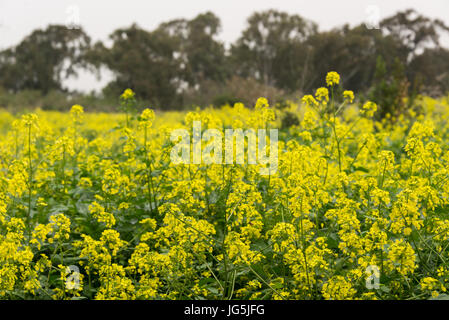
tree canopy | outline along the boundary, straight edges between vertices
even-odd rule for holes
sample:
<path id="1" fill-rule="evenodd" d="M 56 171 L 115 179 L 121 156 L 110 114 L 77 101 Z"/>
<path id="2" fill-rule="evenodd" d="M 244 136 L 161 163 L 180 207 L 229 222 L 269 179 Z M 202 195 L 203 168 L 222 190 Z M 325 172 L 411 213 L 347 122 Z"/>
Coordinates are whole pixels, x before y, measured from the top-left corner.
<path id="1" fill-rule="evenodd" d="M 114 77 L 104 89 L 104 94 L 118 94 L 123 88 L 130 87 L 141 97 L 160 108 L 179 107 L 186 104 L 204 103 L 205 97 L 211 95 L 210 100 L 233 100 L 241 97 L 226 97 L 242 91 L 235 88 L 255 82 L 267 91 L 281 92 L 287 96 L 314 89 L 322 85 L 321 80 L 328 71 L 334 70 L 342 74 L 342 83 L 345 87 L 374 96 L 384 94 L 382 87 L 395 81 L 407 92 L 414 88 L 433 95 L 443 94 L 449 90 L 449 51 L 440 44 L 440 37 L 449 30 L 442 21 L 428 18 L 409 8 L 381 21 L 378 29 L 367 29 L 363 24 L 351 27 L 347 24 L 331 30 L 319 31 L 317 24 L 299 15 L 273 10 L 256 12 L 248 18 L 246 27 L 239 38 L 227 48 L 219 39 L 221 24 L 220 18 L 211 12 L 202 13 L 191 19 L 178 19 L 162 23 L 153 30 L 146 30 L 134 24 L 128 27 L 115 30 L 109 37 L 110 45 L 99 42 L 92 44 L 88 35 L 81 29 L 72 29 L 59 25 L 51 25 L 33 32 L 17 45 L 0 52 L 0 86 L 9 91 L 36 90 L 46 93 L 52 90 L 63 90 L 61 83 L 65 79 L 83 70 L 97 70 L 104 66 L 113 72 Z M 387 99 L 381 103 L 393 103 L 394 99 Z"/>

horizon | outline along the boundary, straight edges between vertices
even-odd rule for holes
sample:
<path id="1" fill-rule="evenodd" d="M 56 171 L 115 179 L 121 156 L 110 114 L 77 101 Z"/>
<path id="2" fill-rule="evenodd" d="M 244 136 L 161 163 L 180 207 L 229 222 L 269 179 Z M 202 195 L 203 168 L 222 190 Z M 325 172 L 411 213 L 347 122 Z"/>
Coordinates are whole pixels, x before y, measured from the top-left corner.
<path id="1" fill-rule="evenodd" d="M 245 27 L 247 18 L 254 12 L 274 9 L 298 15 L 317 24 L 320 31 L 328 30 L 348 24 L 352 27 L 364 23 L 375 20 L 381 20 L 398 12 L 410 8 L 427 17 L 448 22 L 448 16 L 443 13 L 449 11 L 449 2 L 442 0 L 435 0 L 429 1 L 435 5 L 430 6 L 428 1 L 424 2 L 416 0 L 411 1 L 401 0 L 397 1 L 377 0 L 346 0 L 343 4 L 339 2 L 321 1 L 309 2 L 298 0 L 283 0 L 276 2 L 265 0 L 260 0 L 256 6 L 252 5 L 253 1 L 243 2 L 232 0 L 225 3 L 213 3 L 203 0 L 197 0 L 190 3 L 178 5 L 179 1 L 175 0 L 167 0 L 162 3 L 151 3 L 133 0 L 128 1 L 125 10 L 119 1 L 90 1 L 82 0 L 74 1 L 64 0 L 57 2 L 45 0 L 38 3 L 31 0 L 22 0 L 11 2 L 0 0 L 0 50 L 15 46 L 34 30 L 46 28 L 49 24 L 63 24 L 74 23 L 82 27 L 85 32 L 91 37 L 92 42 L 101 41 L 107 45 L 109 35 L 116 29 L 129 26 L 135 23 L 144 30 L 154 30 L 160 23 L 176 19 L 190 19 L 201 13 L 210 11 L 220 18 L 221 26 L 219 34 L 217 38 L 224 43 L 226 48 L 238 39 Z M 64 86 L 72 90 L 77 90 L 82 92 L 99 91 L 110 81 L 113 76 L 108 70 L 104 70 L 100 81 L 91 73 L 85 71 L 81 72 L 77 78 L 73 77 L 64 81 Z M 443 46 L 449 47 L 449 35 L 441 38 L 441 42 Z M 100 17 L 97 12 L 103 12 Z"/>

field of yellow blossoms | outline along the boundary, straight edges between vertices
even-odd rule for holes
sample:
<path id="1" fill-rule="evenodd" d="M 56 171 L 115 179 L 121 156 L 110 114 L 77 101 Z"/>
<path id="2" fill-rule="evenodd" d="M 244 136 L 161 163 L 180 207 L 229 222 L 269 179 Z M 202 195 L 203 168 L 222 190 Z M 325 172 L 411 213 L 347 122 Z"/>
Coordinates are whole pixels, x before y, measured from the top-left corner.
<path id="1" fill-rule="evenodd" d="M 119 99 L 123 112 L 115 114 L 85 113 L 78 104 L 67 113 L 36 110 L 33 114 L 15 115 L 0 111 L 0 298 L 8 299 L 446 299 L 449 280 L 449 99 L 419 98 L 415 108 L 398 117 L 375 120 L 377 105 L 368 101 L 355 102 L 353 92 L 341 89 L 338 73 L 330 72 L 323 83 L 324 87 L 281 109 L 261 97 L 254 106 L 235 105 L 187 112 L 154 112 L 149 108 L 138 114 L 132 113 L 136 103 L 133 91 L 127 89 Z M 271 175 L 259 175 L 259 164 L 174 164 L 170 159 L 170 132 L 177 128 L 191 129 L 194 120 L 201 121 L 203 129 L 248 128 L 279 128 L 279 169 Z M 299 125 L 281 127 L 281 120 L 287 111 L 298 116 Z"/>

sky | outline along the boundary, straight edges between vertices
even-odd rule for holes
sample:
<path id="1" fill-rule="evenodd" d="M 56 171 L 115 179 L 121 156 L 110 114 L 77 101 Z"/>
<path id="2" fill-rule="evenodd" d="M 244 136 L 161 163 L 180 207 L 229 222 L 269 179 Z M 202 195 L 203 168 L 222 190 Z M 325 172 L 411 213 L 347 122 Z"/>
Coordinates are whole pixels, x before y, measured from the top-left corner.
<path id="1" fill-rule="evenodd" d="M 325 0 L 221 0 L 119 0 L 0 0 L 0 50 L 17 44 L 27 35 L 37 28 L 44 28 L 49 24 L 81 25 L 94 41 L 100 40 L 105 41 L 115 29 L 129 26 L 134 22 L 144 29 L 151 30 L 155 28 L 162 22 L 178 18 L 185 18 L 190 19 L 203 12 L 211 11 L 221 19 L 222 29 L 219 38 L 227 44 L 231 43 L 236 40 L 245 27 L 247 18 L 255 11 L 260 11 L 268 9 L 277 9 L 293 14 L 298 14 L 319 24 L 320 30 L 327 30 L 346 24 L 355 25 L 365 22 L 374 27 L 376 22 L 399 11 L 408 8 L 414 8 L 423 15 L 433 18 L 438 18 L 449 25 L 449 1 L 445 0 Z M 69 88 L 85 91 L 98 90 L 108 82 L 111 76 L 107 71 L 99 82 L 93 75 L 83 74 L 77 79 L 70 79 L 65 83 Z M 449 39 L 445 38 L 442 43 L 449 48 Z"/>

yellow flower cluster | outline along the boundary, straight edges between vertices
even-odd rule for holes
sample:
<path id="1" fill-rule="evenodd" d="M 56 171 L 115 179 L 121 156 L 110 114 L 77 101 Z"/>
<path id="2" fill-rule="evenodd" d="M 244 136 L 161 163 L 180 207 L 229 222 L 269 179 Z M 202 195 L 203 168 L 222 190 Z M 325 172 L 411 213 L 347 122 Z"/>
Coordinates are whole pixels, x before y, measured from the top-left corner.
<path id="1" fill-rule="evenodd" d="M 121 97 L 121 99 L 125 100 L 129 100 L 133 98 L 134 98 L 135 94 L 132 89 L 129 89 L 129 88 L 125 90 L 120 97 Z"/>
<path id="2" fill-rule="evenodd" d="M 67 113 L 40 111 L 17 118 L 5 111 L 0 111 L 2 126 L 0 147 L 0 298 L 9 299 L 230 299 L 389 299 L 439 298 L 449 285 L 449 218 L 447 211 L 449 204 L 449 99 L 418 98 L 422 113 L 408 112 L 396 118 L 376 119 L 377 103 L 360 101 L 360 109 L 355 103 L 354 91 L 340 89 L 340 75 L 330 71 L 323 87 L 282 109 L 272 108 L 266 98 L 257 99 L 254 107 L 238 104 L 187 112 L 156 112 L 147 108 L 137 117 L 129 115 L 138 107 L 135 93 L 130 89 L 125 90 L 120 101 L 126 113 L 110 114 L 85 113 L 82 106 L 76 105 Z M 259 174 L 260 164 L 174 164 L 170 158 L 173 142 L 169 137 L 174 129 L 185 129 L 192 134 L 194 121 L 201 121 L 202 130 L 213 129 L 224 135 L 226 129 L 278 129 L 278 170 L 267 176 Z M 297 117 L 297 124 L 286 128 L 280 124 L 286 112 Z M 249 146 L 245 139 L 245 154 Z"/>
<path id="3" fill-rule="evenodd" d="M 333 71 L 330 71 L 332 72 L 327 73 L 326 78 L 326 82 L 327 86 L 331 86 L 338 85 L 340 81 L 340 76 L 337 72 Z"/>

